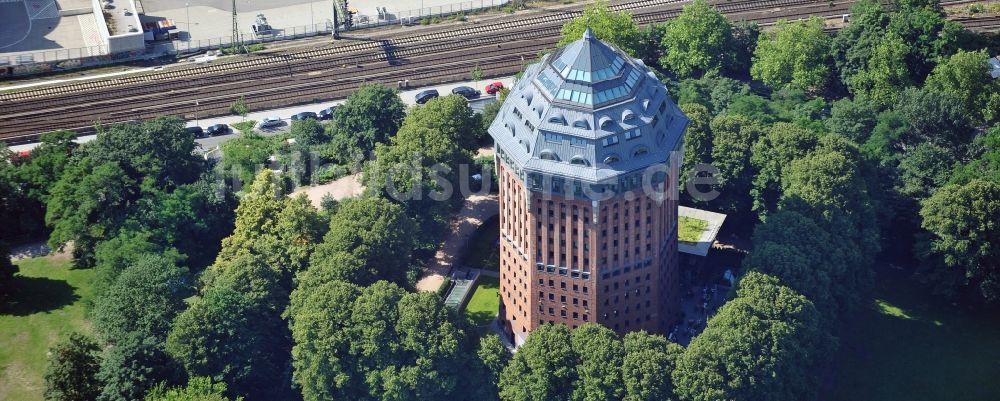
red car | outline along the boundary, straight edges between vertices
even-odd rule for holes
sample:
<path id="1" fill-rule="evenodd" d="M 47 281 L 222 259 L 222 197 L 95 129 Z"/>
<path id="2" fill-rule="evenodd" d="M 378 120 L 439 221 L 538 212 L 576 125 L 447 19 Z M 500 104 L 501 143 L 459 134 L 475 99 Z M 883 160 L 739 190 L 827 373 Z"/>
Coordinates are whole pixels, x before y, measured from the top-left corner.
<path id="1" fill-rule="evenodd" d="M 487 94 L 493 95 L 497 93 L 504 88 L 504 86 L 501 82 L 497 81 L 487 85 L 485 90 Z"/>

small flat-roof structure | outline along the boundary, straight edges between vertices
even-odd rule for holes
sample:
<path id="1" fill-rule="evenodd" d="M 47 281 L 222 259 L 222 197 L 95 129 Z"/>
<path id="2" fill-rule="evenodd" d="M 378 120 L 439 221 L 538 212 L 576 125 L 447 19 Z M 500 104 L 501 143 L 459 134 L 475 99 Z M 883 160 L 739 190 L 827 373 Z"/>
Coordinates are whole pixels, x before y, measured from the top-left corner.
<path id="1" fill-rule="evenodd" d="M 989 63 L 991 67 L 991 76 L 996 79 L 996 78 L 1000 78 L 1000 55 L 989 59 Z"/>
<path id="2" fill-rule="evenodd" d="M 684 226 L 683 221 L 686 218 L 705 222 L 697 225 L 701 228 L 701 233 L 681 233 L 679 228 L 679 237 L 684 238 L 688 235 L 696 235 L 697 241 L 691 242 L 683 240 L 678 240 L 678 251 L 683 253 L 705 257 L 711 248 L 726 217 L 725 214 L 718 213 L 681 206 L 679 206 L 678 214 L 679 218 L 679 225 Z"/>

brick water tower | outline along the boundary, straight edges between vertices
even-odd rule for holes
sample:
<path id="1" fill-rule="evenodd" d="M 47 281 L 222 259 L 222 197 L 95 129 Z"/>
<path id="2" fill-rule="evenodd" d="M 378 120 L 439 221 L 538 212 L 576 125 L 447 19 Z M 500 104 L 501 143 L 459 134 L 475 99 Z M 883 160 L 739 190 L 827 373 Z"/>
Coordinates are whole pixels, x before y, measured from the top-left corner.
<path id="1" fill-rule="evenodd" d="M 632 58 L 618 48 L 594 38 L 589 28 L 580 39 L 543 57 L 540 62 L 529 66 L 510 92 L 488 131 L 495 141 L 498 180 L 500 184 L 500 253 L 501 293 L 500 320 L 509 338 L 519 345 L 538 325 L 560 323 L 574 327 L 589 322 L 599 323 L 621 333 L 640 329 L 665 334 L 678 318 L 680 300 L 677 247 L 677 187 L 671 183 L 681 162 L 682 138 L 689 121 L 669 97 L 666 89 L 640 60 Z"/>

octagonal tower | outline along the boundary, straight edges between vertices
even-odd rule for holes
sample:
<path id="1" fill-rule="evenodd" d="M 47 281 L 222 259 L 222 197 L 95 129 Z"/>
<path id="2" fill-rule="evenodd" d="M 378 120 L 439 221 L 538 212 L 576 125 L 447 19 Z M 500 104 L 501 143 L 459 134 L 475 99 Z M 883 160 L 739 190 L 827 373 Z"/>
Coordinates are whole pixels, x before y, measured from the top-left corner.
<path id="1" fill-rule="evenodd" d="M 501 295 L 500 318 L 507 334 L 518 345 L 540 324 L 561 323 L 573 327 L 594 321 L 622 333 L 641 329 L 664 334 L 676 320 L 680 301 L 677 247 L 677 192 L 669 177 L 676 177 L 681 160 L 682 140 L 688 121 L 656 77 L 637 59 L 594 37 L 589 28 L 580 39 L 543 57 L 540 62 L 529 66 L 510 92 L 488 131 L 496 143 L 496 162 L 500 194 L 500 247 Z"/>

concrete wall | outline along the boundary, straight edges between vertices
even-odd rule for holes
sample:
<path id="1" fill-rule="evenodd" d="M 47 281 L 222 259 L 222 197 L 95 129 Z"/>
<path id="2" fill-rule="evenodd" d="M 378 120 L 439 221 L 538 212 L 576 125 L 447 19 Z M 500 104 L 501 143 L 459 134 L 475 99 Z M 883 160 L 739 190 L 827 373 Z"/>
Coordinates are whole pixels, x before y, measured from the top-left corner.
<path id="1" fill-rule="evenodd" d="M 110 53 L 120 53 L 141 50 L 145 48 L 144 38 L 134 0 L 128 0 L 127 6 L 133 13 L 126 26 L 126 24 L 119 23 L 117 29 L 119 32 L 126 31 L 125 33 L 114 35 L 110 35 L 101 0 L 91 0 L 92 5 L 102 39 L 107 45 Z M 139 29 L 137 32 L 127 32 L 127 26 L 132 25 Z M 121 7 L 122 1 L 116 3 L 116 7 Z"/>

